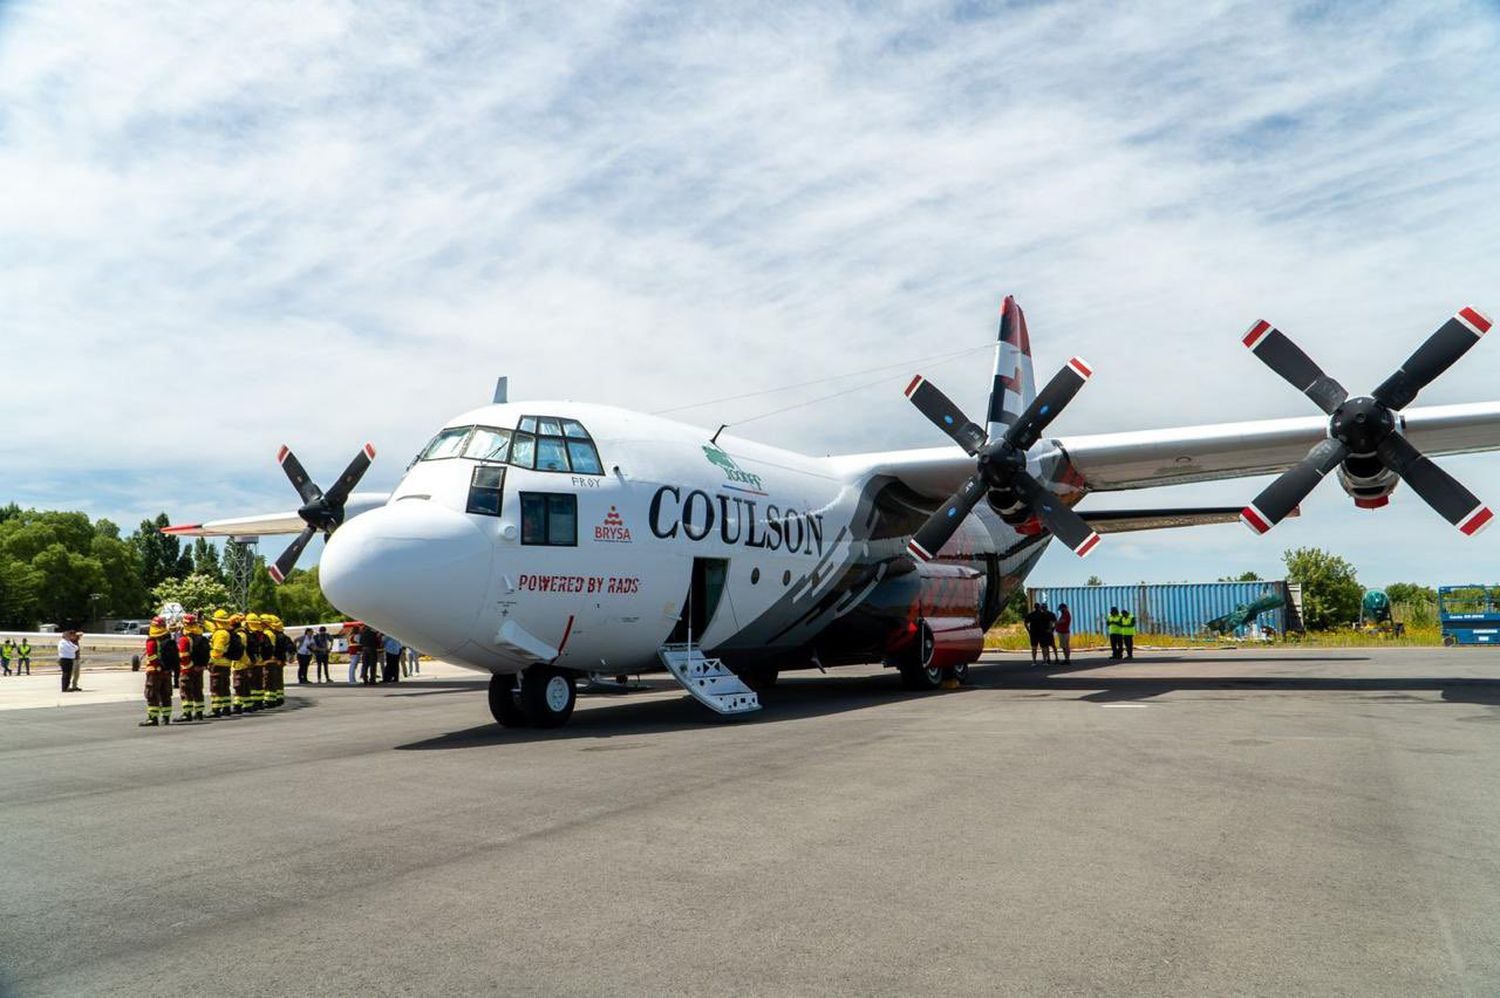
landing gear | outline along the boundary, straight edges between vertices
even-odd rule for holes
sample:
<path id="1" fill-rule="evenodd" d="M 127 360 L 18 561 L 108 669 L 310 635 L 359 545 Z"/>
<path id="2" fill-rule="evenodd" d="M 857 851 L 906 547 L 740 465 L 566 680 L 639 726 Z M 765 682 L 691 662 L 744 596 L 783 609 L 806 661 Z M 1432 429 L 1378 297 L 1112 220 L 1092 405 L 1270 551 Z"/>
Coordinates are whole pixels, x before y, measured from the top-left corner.
<path id="1" fill-rule="evenodd" d="M 507 727 L 519 727 L 527 725 L 527 718 L 517 701 L 518 676 L 514 674 L 492 675 L 488 693 L 490 709 L 496 721 L 501 725 Z"/>
<path id="2" fill-rule="evenodd" d="M 903 687 L 913 691 L 930 691 L 940 689 L 944 679 L 944 669 L 940 667 L 926 666 L 914 661 L 904 660 L 898 665 Z"/>
<path id="3" fill-rule="evenodd" d="M 962 663 L 943 669 L 943 673 L 944 679 L 950 679 L 956 681 L 957 684 L 962 685 L 967 683 L 969 676 L 969 663 Z"/>
<path id="4" fill-rule="evenodd" d="M 560 727 L 570 718 L 576 703 L 575 679 L 573 673 L 547 665 L 533 665 L 521 674 L 519 701 L 528 721 L 538 727 Z"/>
<path id="5" fill-rule="evenodd" d="M 744 668 L 736 673 L 742 682 L 753 691 L 759 693 L 770 689 L 776 686 L 779 678 L 779 669 L 753 666 Z"/>

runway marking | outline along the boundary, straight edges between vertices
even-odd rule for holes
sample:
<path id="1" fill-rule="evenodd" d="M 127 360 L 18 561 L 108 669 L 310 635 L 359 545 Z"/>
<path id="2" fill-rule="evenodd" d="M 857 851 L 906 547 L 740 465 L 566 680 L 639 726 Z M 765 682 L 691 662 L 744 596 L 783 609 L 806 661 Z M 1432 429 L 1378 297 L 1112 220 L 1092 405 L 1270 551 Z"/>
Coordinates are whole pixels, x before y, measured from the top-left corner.
<path id="1" fill-rule="evenodd" d="M 1141 703 L 1107 703 L 1099 705 L 1104 708 L 1149 708 L 1154 705 Z"/>

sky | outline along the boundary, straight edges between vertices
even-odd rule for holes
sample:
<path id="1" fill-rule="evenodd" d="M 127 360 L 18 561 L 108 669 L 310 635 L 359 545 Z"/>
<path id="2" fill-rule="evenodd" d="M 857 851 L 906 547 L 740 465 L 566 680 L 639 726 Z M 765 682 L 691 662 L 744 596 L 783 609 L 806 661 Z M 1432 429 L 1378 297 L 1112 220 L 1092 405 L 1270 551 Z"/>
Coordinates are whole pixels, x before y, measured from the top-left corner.
<path id="1" fill-rule="evenodd" d="M 1253 319 L 1269 318 L 1356 392 L 1373 387 L 1458 306 L 1500 311 L 1499 8 L 1495 3 L 656 3 L 0 2 L 0 464 L 10 500 L 135 522 L 164 508 L 177 523 L 295 506 L 273 456 L 284 441 L 325 482 L 369 439 L 381 453 L 364 486 L 385 489 L 444 419 L 489 400 L 496 375 L 509 375 L 512 398 L 573 398 L 650 411 L 829 377 L 822 385 L 690 409 L 681 418 L 816 454 L 941 444 L 900 391 L 918 369 L 974 413 L 982 413 L 990 366 L 985 352 L 923 364 L 992 341 L 1001 298 L 1014 292 L 1027 312 L 1040 380 L 1077 353 L 1098 373 L 1050 431 L 1062 435 L 1316 413 L 1238 344 Z M 1238 524 L 1108 538 L 1086 562 L 1054 545 L 1032 576 L 1040 584 L 1200 580 L 1249 569 L 1275 576 L 1286 547 L 1320 545 L 1351 559 L 1367 584 L 1494 578 L 1500 530 L 1467 541 L 1402 488 L 1386 510 L 1366 514 L 1327 483 L 1292 521 L 1260 539 Z M 1418 405 L 1493 399 L 1500 343 L 1490 336 L 1423 394 Z M 1082 508 L 1245 503 L 1263 479 L 1087 498 Z M 1500 504 L 1500 454 L 1441 462 L 1480 495 Z M 836 392 L 838 397 L 757 420 L 753 416 Z"/>

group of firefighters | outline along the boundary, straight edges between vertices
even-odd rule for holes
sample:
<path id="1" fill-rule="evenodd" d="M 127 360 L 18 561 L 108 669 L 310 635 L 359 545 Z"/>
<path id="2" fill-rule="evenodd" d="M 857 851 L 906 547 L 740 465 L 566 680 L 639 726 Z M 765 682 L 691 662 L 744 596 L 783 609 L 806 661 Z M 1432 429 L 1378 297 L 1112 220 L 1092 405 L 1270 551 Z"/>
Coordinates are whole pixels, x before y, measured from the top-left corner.
<path id="1" fill-rule="evenodd" d="M 284 704 L 284 669 L 295 652 L 294 642 L 285 634 L 281 618 L 271 614 L 233 614 L 221 609 L 205 620 L 190 612 L 173 621 L 158 615 L 150 623 L 143 662 L 147 719 L 140 726 L 169 725 L 172 721 L 173 686 L 180 691 L 179 723 L 204 720 L 206 715 L 217 718 L 274 708 Z M 208 677 L 208 700 L 204 695 L 204 672 Z"/>

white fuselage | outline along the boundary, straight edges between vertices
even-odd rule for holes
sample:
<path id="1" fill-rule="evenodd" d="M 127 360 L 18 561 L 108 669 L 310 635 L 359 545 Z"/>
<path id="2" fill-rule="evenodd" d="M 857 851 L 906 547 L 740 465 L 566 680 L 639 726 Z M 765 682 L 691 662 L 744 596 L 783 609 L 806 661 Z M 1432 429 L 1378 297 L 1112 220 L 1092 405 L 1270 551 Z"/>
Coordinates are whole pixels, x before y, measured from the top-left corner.
<path id="1" fill-rule="evenodd" d="M 852 528 L 869 483 L 842 479 L 830 461 L 722 435 L 714 445 L 700 428 L 609 407 L 574 403 L 527 402 L 486 406 L 454 418 L 408 470 L 386 505 L 353 518 L 332 536 L 322 559 L 321 583 L 335 606 L 423 650 L 489 672 L 513 672 L 542 660 L 578 671 L 624 673 L 655 667 L 658 648 L 675 633 L 709 649 L 732 647 L 751 624 L 777 614 L 792 618 L 846 580 L 838 567 L 890 558 Z M 760 646 L 789 648 L 808 641 L 805 629 L 761 627 L 753 638 Z M 573 437 L 535 439 L 535 456 L 518 449 L 527 417 L 540 417 L 539 429 L 567 426 Z M 695 559 L 712 559 L 712 596 L 693 584 Z M 479 458 L 509 434 L 508 464 Z M 692 614 L 693 592 L 715 602 L 711 615 Z M 481 427 L 468 435 L 468 452 L 452 428 Z M 559 471 L 517 466 L 523 464 L 552 463 Z"/>

